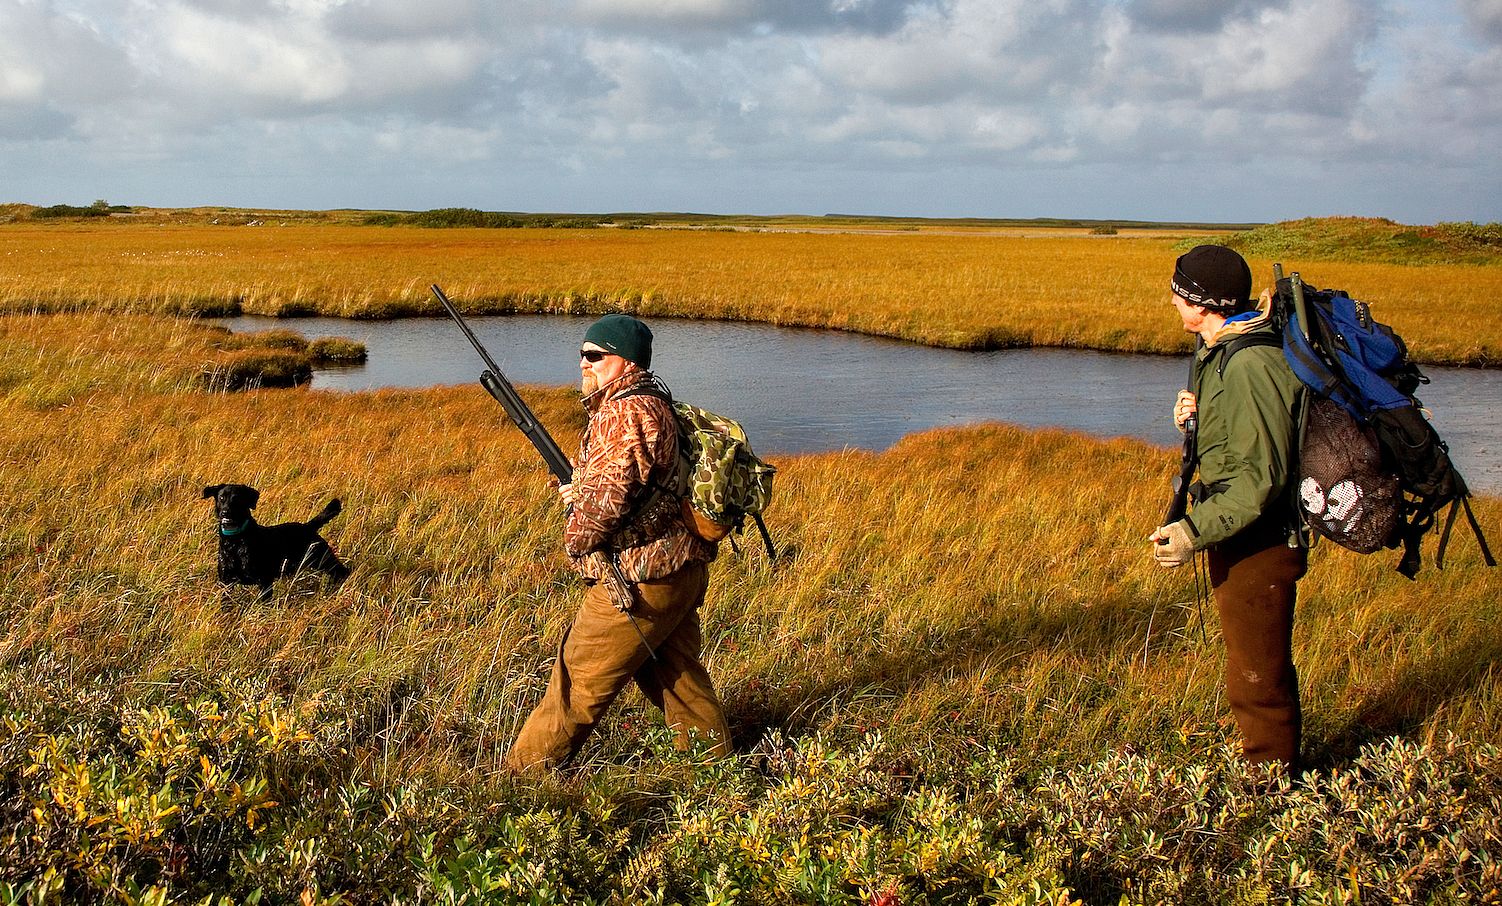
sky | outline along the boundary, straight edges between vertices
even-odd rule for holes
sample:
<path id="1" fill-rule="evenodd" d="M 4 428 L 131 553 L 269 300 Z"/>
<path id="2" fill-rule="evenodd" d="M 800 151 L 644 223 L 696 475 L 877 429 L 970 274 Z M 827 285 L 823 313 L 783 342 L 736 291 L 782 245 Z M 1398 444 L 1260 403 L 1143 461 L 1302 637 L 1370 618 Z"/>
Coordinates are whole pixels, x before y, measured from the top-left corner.
<path id="1" fill-rule="evenodd" d="M 4 0 L 0 0 L 0 202 L 292 208 L 426 209 L 449 207 L 538 212 L 694 211 L 707 213 L 1026 217 L 1245 222 L 1332 215 L 1382 216 L 1412 224 L 1502 218 L 1502 0 Z"/>

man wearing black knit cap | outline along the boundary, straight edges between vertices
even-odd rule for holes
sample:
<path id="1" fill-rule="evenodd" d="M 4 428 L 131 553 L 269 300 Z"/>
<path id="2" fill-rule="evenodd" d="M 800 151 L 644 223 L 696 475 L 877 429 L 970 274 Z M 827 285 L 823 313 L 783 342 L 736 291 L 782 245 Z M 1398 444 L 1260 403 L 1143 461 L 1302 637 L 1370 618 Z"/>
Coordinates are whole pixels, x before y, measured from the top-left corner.
<path id="1" fill-rule="evenodd" d="M 724 711 L 703 661 L 699 613 L 708 585 L 708 563 L 716 557 L 716 545 L 693 533 L 685 521 L 677 492 L 679 435 L 672 404 L 651 372 L 652 334 L 646 324 L 628 315 L 614 314 L 597 319 L 586 331 L 580 350 L 581 391 L 589 419 L 571 483 L 558 489 L 568 509 L 563 548 L 589 587 L 558 651 L 545 694 L 523 725 L 505 763 L 515 773 L 559 767 L 578 751 L 624 687 L 634 682 L 677 732 L 680 747 L 687 747 L 696 733 L 716 756 L 729 753 L 730 739 Z M 623 615 L 605 588 L 602 560 L 613 562 L 629 585 L 631 605 Z"/>
<path id="2" fill-rule="evenodd" d="M 1269 314 L 1268 293 L 1256 304 L 1251 298 L 1252 273 L 1241 255 L 1223 246 L 1200 245 L 1177 260 L 1169 298 L 1187 331 L 1204 340 L 1197 354 L 1190 389 L 1179 393 L 1173 416 L 1181 428 L 1192 413 L 1198 420 L 1196 457 L 1202 491 L 1187 518 L 1156 529 L 1150 537 L 1156 562 L 1171 569 L 1189 562 L 1198 551 L 1205 551 L 1227 655 L 1226 682 L 1228 700 L 1242 734 L 1244 756 L 1252 763 L 1276 761 L 1291 769 L 1298 767 L 1301 718 L 1297 678 L 1292 658 L 1291 639 L 1297 580 L 1305 573 L 1306 557 L 1292 495 L 1297 416 L 1303 397 L 1302 386 L 1283 358 Z"/>

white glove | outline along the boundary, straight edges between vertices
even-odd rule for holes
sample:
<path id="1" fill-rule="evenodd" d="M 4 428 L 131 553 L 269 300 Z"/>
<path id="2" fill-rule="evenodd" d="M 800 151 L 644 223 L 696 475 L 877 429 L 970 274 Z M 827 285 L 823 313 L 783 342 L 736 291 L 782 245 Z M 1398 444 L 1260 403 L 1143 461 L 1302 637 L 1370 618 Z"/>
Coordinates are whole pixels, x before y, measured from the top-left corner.
<path id="1" fill-rule="evenodd" d="M 1176 426 L 1182 433 L 1186 421 L 1189 417 L 1197 414 L 1197 400 L 1194 394 L 1187 390 L 1181 390 L 1178 394 L 1174 405 L 1173 419 Z"/>
<path id="2" fill-rule="evenodd" d="M 1153 556 L 1158 564 L 1166 568 L 1175 568 L 1190 562 L 1193 558 L 1195 550 L 1184 522 L 1180 521 L 1167 526 L 1158 527 L 1148 539 L 1154 543 Z"/>

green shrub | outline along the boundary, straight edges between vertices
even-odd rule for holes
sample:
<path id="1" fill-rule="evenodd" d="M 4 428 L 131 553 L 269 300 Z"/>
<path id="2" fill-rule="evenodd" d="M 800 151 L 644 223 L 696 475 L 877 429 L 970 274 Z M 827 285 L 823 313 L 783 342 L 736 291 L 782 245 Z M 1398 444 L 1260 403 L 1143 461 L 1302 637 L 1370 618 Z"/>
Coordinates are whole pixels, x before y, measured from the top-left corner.
<path id="1" fill-rule="evenodd" d="M 63 204 L 36 208 L 30 215 L 35 219 L 101 217 L 108 216 L 111 211 L 95 207 L 82 207 Z"/>
<path id="2" fill-rule="evenodd" d="M 113 213 L 129 213 L 133 208 L 122 205 L 112 205 L 105 200 L 101 199 L 88 206 L 75 206 L 64 204 L 36 208 L 32 210 L 30 216 L 36 219 L 78 218 L 106 217 Z"/>
<path id="3" fill-rule="evenodd" d="M 389 226 L 405 225 L 432 228 L 453 228 L 457 227 L 506 229 L 528 227 L 565 229 L 594 228 L 610 222 L 609 218 L 585 215 L 561 215 L 490 212 L 469 208 L 443 208 L 409 214 L 377 214 L 366 217 L 362 222 L 368 225 Z"/>
<path id="4" fill-rule="evenodd" d="M 69 668 L 45 655 L 0 677 L 0 902 L 205 902 L 205 896 L 263 902 L 800 903 L 1492 902 L 1502 879 L 1494 848 L 1502 835 L 1502 753 L 1449 736 L 1429 743 L 1392 739 L 1368 746 L 1349 764 L 1298 779 L 1245 766 L 1227 747 L 1202 752 L 1186 765 L 1120 752 L 1087 764 L 1046 769 L 1023 763 L 1007 748 L 977 747 L 965 758 L 888 743 L 875 733 L 854 747 L 771 734 L 750 755 L 718 761 L 674 750 L 666 729 L 643 733 L 634 761 L 588 768 L 564 784 L 502 781 L 500 786 L 370 781 L 359 758 L 361 702 L 326 694 L 294 704 L 252 678 L 182 681 L 142 687 L 101 679 L 68 682 Z"/>
<path id="5" fill-rule="evenodd" d="M 403 218 L 403 222 L 410 225 L 434 228 L 459 227 L 512 228 L 525 225 L 520 219 L 512 215 L 481 211 L 467 208 L 445 208 L 416 213 Z"/>
<path id="6" fill-rule="evenodd" d="M 331 337 L 314 340 L 307 345 L 307 350 L 314 364 L 344 364 L 364 362 L 368 356 L 364 344 L 345 338 Z"/>

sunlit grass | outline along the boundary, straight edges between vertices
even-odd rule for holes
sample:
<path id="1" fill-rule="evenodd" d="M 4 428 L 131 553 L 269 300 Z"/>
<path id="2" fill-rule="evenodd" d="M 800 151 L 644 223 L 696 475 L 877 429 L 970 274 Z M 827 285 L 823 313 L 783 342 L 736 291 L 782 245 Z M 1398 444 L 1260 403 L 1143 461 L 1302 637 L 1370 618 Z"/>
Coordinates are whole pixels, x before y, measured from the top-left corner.
<path id="1" fill-rule="evenodd" d="M 317 314 L 362 318 L 441 314 L 426 287 L 436 281 L 468 312 L 594 312 L 614 310 L 844 329 L 963 349 L 1039 345 L 1154 352 L 1183 351 L 1189 345 L 1163 301 L 1181 233 L 1163 232 L 1090 236 L 1081 231 L 823 233 L 659 230 L 436 229 L 290 225 L 250 227 L 7 224 L 4 228 L 5 266 L 0 272 L 0 311 L 71 309 L 167 313 Z M 1492 266 L 1353 264 L 1289 258 L 1281 262 L 1317 286 L 1338 286 L 1374 303 L 1377 315 L 1400 329 L 1421 360 L 1491 364 L 1499 359 L 1494 300 L 1502 294 L 1502 268 Z M 1252 259 L 1259 284 L 1270 282 L 1272 260 Z"/>
<path id="2" fill-rule="evenodd" d="M 280 689 L 419 689 L 423 761 L 461 745 L 438 730 L 480 719 L 499 738 L 509 735 L 573 606 L 577 588 L 557 547 L 561 516 L 530 448 L 483 392 L 471 387 L 353 394 L 295 391 L 208 394 L 182 391 L 195 359 L 161 338 L 217 334 L 171 321 L 122 321 L 115 347 L 89 353 L 92 319 L 9 316 L 0 325 L 41 345 L 33 355 L 68 367 L 35 369 L 5 392 L 2 457 L 8 464 L 0 491 L 6 621 L 0 656 L 15 658 L 41 647 L 143 677 L 269 669 Z M 794 559 L 772 570 L 757 556 L 723 558 L 708 607 L 713 657 L 742 743 L 773 726 L 834 731 L 863 721 L 920 734 L 951 712 L 1015 744 L 1088 754 L 1108 738 L 1147 745 L 1178 719 L 1219 721 L 1218 679 L 1199 650 L 1187 574 L 1153 568 L 1141 542 L 1161 506 L 1173 454 L 1142 443 L 993 425 L 915 435 L 885 453 L 846 452 L 783 458 L 772 527 Z M 1376 700 L 1386 723 L 1421 726 L 1442 703 L 1446 719 L 1493 739 L 1498 719 L 1484 675 L 1487 618 L 1499 605 L 1463 534 L 1452 544 L 1452 567 L 1411 584 L 1391 573 L 1389 558 L 1320 549 L 1301 604 L 1300 646 L 1318 746 L 1349 749 L 1351 724 L 1370 725 Z M 327 532 L 356 574 L 336 596 L 317 595 L 316 583 L 287 585 L 270 605 L 243 596 L 225 608 L 212 581 L 215 541 L 201 487 L 230 480 L 262 488 L 261 520 L 305 519 L 336 495 L 346 510 Z M 583 423 L 571 391 L 531 389 L 528 396 L 567 449 Z M 107 371 L 159 347 L 163 369 Z M 1396 693 L 1415 670 L 1427 676 L 1420 689 Z M 1495 501 L 1478 503 L 1483 525 L 1495 525 Z M 1162 689 L 1180 689 L 1171 708 L 1159 704 Z M 75 386 L 63 371 L 97 375 Z"/>
<path id="3" fill-rule="evenodd" d="M 192 378 L 223 344 L 224 332 L 164 317 L 6 315 L 0 427 L 0 676 L 45 683 L 0 717 L 0 753 L 17 772 L 14 791 L 48 776 L 53 801 L 4 803 L 39 865 L 65 840 L 107 874 L 120 864 L 169 865 L 186 827 L 195 846 L 218 846 L 245 885 L 284 891 L 289 877 L 353 892 L 378 870 L 429 892 L 520 859 L 541 877 L 598 891 L 666 884 L 691 901 L 710 900 L 715 864 L 773 901 L 804 884 L 832 883 L 850 903 L 888 885 L 976 892 L 991 883 L 1112 891 L 1135 865 L 1109 842 L 1159 825 L 1130 809 L 1094 811 L 1096 793 L 1147 788 L 1147 799 L 1252 802 L 1218 749 L 1236 738 L 1223 705 L 1214 607 L 1195 607 L 1190 574 L 1152 566 L 1144 539 L 1161 510 L 1175 452 L 1134 441 L 989 425 L 916 434 L 889 450 L 782 457 L 770 527 L 790 557 L 773 567 L 753 542 L 716 563 L 705 616 L 708 659 L 740 750 L 764 755 L 715 769 L 674 762 L 643 699 L 628 692 L 565 785 L 517 786 L 496 776 L 502 755 L 545 682 L 549 661 L 581 593 L 559 549 L 561 510 L 531 449 L 477 386 L 348 394 L 297 390 L 206 392 Z M 1464 775 L 1471 746 L 1500 741 L 1496 580 L 1463 532 L 1453 539 L 1446 569 L 1402 580 L 1391 557 L 1320 548 L 1301 591 L 1296 640 L 1311 761 L 1328 772 L 1392 733 L 1418 741 L 1456 733 L 1462 755 L 1391 753 L 1351 776 L 1411 784 L 1415 764 Z M 261 488 L 260 520 L 306 519 L 336 495 L 345 512 L 324 531 L 355 572 L 336 593 L 309 579 L 282 583 L 268 603 L 244 588 L 224 597 L 213 580 L 216 540 L 202 486 L 232 480 Z M 247 787 L 241 798 L 199 799 L 207 768 L 122 737 L 138 706 L 165 707 L 201 752 Z M 1266 857 L 1235 846 L 1213 858 L 1228 871 L 1287 871 L 1308 856 L 1270 825 L 1280 813 L 1255 819 L 1204 818 L 1208 832 L 1259 840 Z M 570 389 L 522 388 L 567 449 L 584 421 Z M 284 751 L 188 714 L 205 694 L 291 740 Z M 826 876 L 817 855 L 765 823 L 779 815 L 826 842 L 826 857 L 874 866 Z M 142 814 L 169 764 L 180 764 L 181 825 Z M 1393 833 L 1343 856 L 1364 873 L 1411 857 Z M 1209 884 L 1193 870 L 1207 851 L 1176 848 L 1153 884 Z M 1288 807 L 1313 840 L 1344 834 L 1318 798 Z M 1012 862 L 985 862 L 1005 838 L 1047 828 L 1062 849 L 1030 844 Z M 80 790 L 79 763 L 96 763 L 120 801 Z M 524 858 L 508 847 L 517 820 L 548 847 Z M 1476 840 L 1502 815 L 1496 803 L 1472 806 Z M 1502 505 L 1486 496 L 1476 513 L 1495 539 Z M 257 776 L 282 783 L 275 806 L 257 807 Z M 449 846 L 465 839 L 488 855 L 478 868 Z M 794 860 L 766 876 L 757 846 Z M 1214 773 L 1182 790 L 1183 772 L 1211 760 Z M 894 784 L 875 812 L 863 811 L 877 782 Z M 99 829 L 148 836 L 117 849 Z M 1133 852 L 1157 853 L 1161 838 L 1131 836 Z M 1424 809 L 1401 797 L 1360 807 Z M 247 835 L 252 810 L 277 829 Z M 492 818 L 471 802 L 506 802 Z M 1055 818 L 1107 822 L 1054 827 Z"/>

